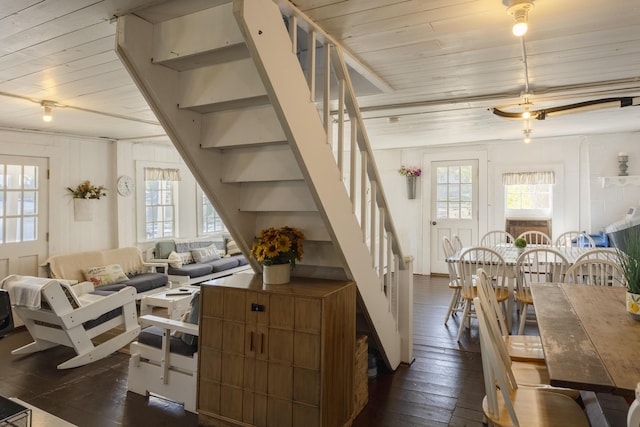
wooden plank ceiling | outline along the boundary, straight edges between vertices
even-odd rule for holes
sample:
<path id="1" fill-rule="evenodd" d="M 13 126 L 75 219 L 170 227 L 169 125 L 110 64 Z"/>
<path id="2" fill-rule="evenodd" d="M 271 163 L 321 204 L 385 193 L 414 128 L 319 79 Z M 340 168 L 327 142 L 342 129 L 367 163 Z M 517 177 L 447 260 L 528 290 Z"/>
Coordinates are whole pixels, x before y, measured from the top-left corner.
<path id="1" fill-rule="evenodd" d="M 636 0 L 536 0 L 524 46 L 510 33 L 514 20 L 501 0 L 298 0 L 294 3 L 393 88 L 389 92 L 359 97 L 373 149 L 413 147 L 498 140 L 520 142 L 524 122 L 501 119 L 490 112 L 492 106 L 515 111 L 521 110 L 522 94 L 527 82 L 523 58 L 527 58 L 528 84 L 534 109 L 617 96 L 640 96 L 640 2 Z M 114 53 L 115 16 L 133 11 L 150 20 L 186 7 L 180 14 L 219 2 L 200 0 L 0 0 L 0 127 L 119 139 L 162 137 L 164 132 Z M 558 136 L 640 130 L 640 107 L 632 106 L 563 115 L 532 123 L 532 139 Z M 55 101 L 54 120 L 47 124 L 41 120 L 43 100 Z"/>

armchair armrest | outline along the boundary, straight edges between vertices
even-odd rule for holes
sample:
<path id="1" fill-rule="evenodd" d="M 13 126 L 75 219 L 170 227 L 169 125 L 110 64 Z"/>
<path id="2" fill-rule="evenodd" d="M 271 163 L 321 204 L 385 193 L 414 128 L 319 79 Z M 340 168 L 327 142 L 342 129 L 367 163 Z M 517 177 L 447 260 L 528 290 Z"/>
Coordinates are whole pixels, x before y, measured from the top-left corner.
<path id="1" fill-rule="evenodd" d="M 142 326 L 156 326 L 164 329 L 168 329 L 173 331 L 177 331 L 197 336 L 199 335 L 199 326 L 196 324 L 188 323 L 176 320 L 168 319 L 163 317 L 152 315 L 144 315 L 138 318 Z"/>
<path id="2" fill-rule="evenodd" d="M 153 272 L 156 272 L 159 267 L 163 268 L 163 273 L 168 276 L 168 262 L 160 262 L 160 260 L 155 260 L 155 259 L 151 262 L 147 261 L 143 261 L 142 263 L 143 267 L 149 268 L 148 269 Z"/>
<path id="3" fill-rule="evenodd" d="M 85 294 L 95 291 L 95 288 L 92 282 L 88 281 L 72 284 L 71 285 L 73 291 L 76 295 L 78 297 Z"/>

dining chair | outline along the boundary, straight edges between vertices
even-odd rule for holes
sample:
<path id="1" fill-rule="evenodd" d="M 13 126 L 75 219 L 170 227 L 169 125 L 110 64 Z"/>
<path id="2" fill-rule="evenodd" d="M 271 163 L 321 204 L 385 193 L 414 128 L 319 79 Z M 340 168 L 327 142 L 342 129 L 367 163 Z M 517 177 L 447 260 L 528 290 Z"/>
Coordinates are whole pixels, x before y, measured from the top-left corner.
<path id="1" fill-rule="evenodd" d="M 578 231 L 569 231 L 561 234 L 556 240 L 554 245 L 557 247 L 583 247 L 595 248 L 596 246 L 595 241 L 587 233 Z M 583 246 L 582 243 L 587 243 Z"/>
<path id="2" fill-rule="evenodd" d="M 627 286 L 627 282 L 623 270 L 619 263 L 610 260 L 600 259 L 582 259 L 571 266 L 567 271 L 564 282 L 567 283 L 596 285 L 603 286 Z"/>
<path id="3" fill-rule="evenodd" d="M 453 234 L 452 237 L 453 246 L 456 252 L 462 249 L 463 248 L 463 244 L 461 239 L 460 238 L 457 234 Z"/>
<path id="4" fill-rule="evenodd" d="M 602 247 L 597 247 L 584 252 L 577 256 L 574 262 L 576 263 L 585 259 L 602 259 L 612 261 L 617 263 L 619 262 L 618 251 L 616 248 Z"/>
<path id="5" fill-rule="evenodd" d="M 499 324 L 493 310 L 490 307 L 487 296 L 493 294 L 491 285 L 486 274 L 483 269 L 478 269 L 478 282 L 483 274 L 485 281 L 484 289 L 482 284 L 478 284 L 478 296 L 473 303 L 482 309 L 485 314 L 489 333 L 491 338 L 496 346 L 497 353 L 504 365 L 509 367 L 511 371 L 509 375 L 511 383 L 521 386 L 543 388 L 555 391 L 554 392 L 563 394 L 575 400 L 580 399 L 580 394 L 579 390 L 550 386 L 550 377 L 544 359 L 532 358 L 524 360 L 515 360 L 512 356 L 506 340 L 500 329 Z M 542 346 L 541 341 L 539 341 L 540 348 Z"/>
<path id="6" fill-rule="evenodd" d="M 495 230 L 487 232 L 483 235 L 480 241 L 480 246 L 493 247 L 497 246 L 501 244 L 513 244 L 515 239 L 511 234 L 505 231 L 499 230 Z"/>
<path id="7" fill-rule="evenodd" d="M 540 337 L 539 335 L 511 335 L 502 311 L 496 298 L 490 281 L 485 271 L 481 268 L 477 270 L 477 278 L 476 282 L 478 290 L 478 297 L 486 312 L 496 319 L 499 332 L 503 339 L 509 356 L 512 361 L 533 362 L 544 363 L 544 354 Z"/>
<path id="8" fill-rule="evenodd" d="M 506 302 L 509 297 L 509 292 L 507 284 L 506 269 L 505 263 L 503 258 L 499 253 L 492 249 L 478 246 L 468 248 L 461 253 L 459 259 L 459 273 L 462 286 L 461 297 L 464 302 L 463 316 L 460 322 L 457 340 L 460 341 L 463 331 L 466 326 L 470 326 L 470 319 L 475 317 L 475 309 L 473 303 L 474 298 L 477 296 L 477 290 L 475 284 L 475 275 L 478 268 L 483 268 L 488 276 L 491 280 L 497 300 L 503 307 L 504 313 L 507 313 L 506 306 Z"/>
<path id="9" fill-rule="evenodd" d="M 461 290 L 462 288 L 458 272 L 458 263 L 456 262 L 446 261 L 450 281 L 448 285 L 453 293 L 448 308 L 444 323 L 446 324 L 451 316 L 463 311 L 464 304 L 461 298 Z M 446 236 L 444 236 L 442 241 L 445 258 L 448 259 L 456 253 L 452 241 Z"/>
<path id="10" fill-rule="evenodd" d="M 491 316 L 486 313 L 477 296 L 476 301 L 484 379 L 485 393 L 482 404 L 483 412 L 491 425 L 502 426 L 517 426 L 521 425 L 534 426 L 569 425 L 577 427 L 590 425 L 585 413 L 574 399 L 552 388 L 538 387 L 521 387 L 515 378 L 511 363 L 505 360 L 504 356 L 500 349 L 501 341 L 491 330 L 489 323 Z"/>
<path id="11" fill-rule="evenodd" d="M 555 248 L 547 247 L 536 247 L 525 251 L 517 258 L 515 267 L 516 281 L 515 297 L 520 309 L 520 314 L 518 334 L 522 335 L 527 318 L 529 306 L 533 306 L 533 300 L 530 287 L 531 283 L 559 282 L 563 281 L 569 265 L 567 258 Z"/>
<path id="12" fill-rule="evenodd" d="M 550 237 L 546 234 L 539 231 L 532 230 L 521 233 L 517 238 L 524 238 L 528 245 L 552 246 L 552 241 Z"/>

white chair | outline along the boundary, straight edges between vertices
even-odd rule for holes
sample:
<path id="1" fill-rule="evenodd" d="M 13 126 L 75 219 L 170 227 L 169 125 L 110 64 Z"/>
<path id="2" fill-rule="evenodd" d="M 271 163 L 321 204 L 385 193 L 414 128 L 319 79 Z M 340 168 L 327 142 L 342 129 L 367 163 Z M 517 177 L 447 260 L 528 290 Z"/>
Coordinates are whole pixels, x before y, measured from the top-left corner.
<path id="1" fill-rule="evenodd" d="M 501 339 L 489 325 L 490 316 L 486 313 L 481 302 L 476 298 L 476 308 L 480 334 L 481 354 L 485 387 L 485 396 L 482 403 L 483 411 L 490 425 L 503 426 L 517 426 L 521 425 L 534 426 L 559 426 L 586 427 L 590 425 L 587 417 L 578 404 L 570 397 L 564 394 L 562 390 L 557 390 L 553 388 L 519 386 L 508 360 L 505 360 L 504 352 L 500 350 Z"/>
<path id="2" fill-rule="evenodd" d="M 462 288 L 457 268 L 458 268 L 458 262 L 447 262 L 448 271 L 450 280 L 448 286 L 453 292 L 444 322 L 446 324 L 451 316 L 463 311 L 464 305 L 460 296 Z M 443 249 L 445 257 L 449 258 L 455 254 L 455 250 L 451 241 L 447 236 L 443 236 Z"/>
<path id="3" fill-rule="evenodd" d="M 128 380 L 128 390 L 141 395 L 155 394 L 174 401 L 183 403 L 186 411 L 196 412 L 196 402 L 198 371 L 197 339 L 198 335 L 199 299 L 200 292 L 196 292 L 191 302 L 191 309 L 185 316 L 185 321 L 172 320 L 152 315 L 140 316 L 140 322 L 146 326 L 141 332 L 137 340 L 130 345 L 131 358 L 129 363 Z"/>
<path id="4" fill-rule="evenodd" d="M 616 262 L 603 259 L 582 259 L 571 266 L 567 271 L 564 282 L 567 283 L 596 285 L 603 286 L 627 286 L 627 281 L 621 266 Z"/>
<path id="5" fill-rule="evenodd" d="M 602 248 L 594 248 L 582 253 L 576 257 L 574 263 L 580 262 L 584 259 L 602 259 L 618 263 L 619 261 L 618 250 L 615 248 L 604 247 Z"/>
<path id="6" fill-rule="evenodd" d="M 532 231 L 527 231 L 520 234 L 517 238 L 524 238 L 528 245 L 548 246 L 552 246 L 552 242 L 550 237 L 546 234 L 540 231 L 530 230 Z"/>
<path id="7" fill-rule="evenodd" d="M 533 306 L 533 300 L 530 288 L 531 283 L 559 282 L 563 281 L 569 264 L 567 258 L 554 248 L 537 247 L 525 251 L 518 257 L 515 268 L 516 278 L 516 282 L 515 297 L 520 306 L 521 311 L 520 316 L 518 334 L 522 335 L 527 318 L 527 314 L 529 306 Z"/>
<path id="8" fill-rule="evenodd" d="M 110 292 L 94 292 L 93 284 L 85 282 L 72 286 L 61 280 L 26 276 L 9 276 L 2 281 L 2 287 L 8 290 L 16 311 L 35 341 L 12 351 L 14 355 L 30 354 L 60 345 L 66 346 L 74 349 L 78 355 L 56 366 L 59 370 L 76 367 L 101 359 L 115 352 L 135 339 L 140 330 L 136 310 L 136 290 L 132 287 L 126 287 L 118 291 Z M 91 339 L 110 331 L 115 335 L 99 345 L 94 345 Z"/>
<path id="9" fill-rule="evenodd" d="M 478 297 L 485 308 L 485 312 L 488 313 L 497 320 L 497 325 L 505 343 L 509 356 L 512 361 L 544 363 L 544 355 L 540 336 L 536 335 L 511 335 L 506 323 L 503 312 L 495 296 L 491 282 L 483 269 L 478 269 L 477 274 L 477 279 Z"/>
<path id="10" fill-rule="evenodd" d="M 569 231 L 563 233 L 556 239 L 555 244 L 556 247 L 582 247 L 595 248 L 596 246 L 595 241 L 589 235 L 584 232 L 576 231 Z M 582 242 L 586 242 L 586 246 L 581 245 Z"/>
<path id="11" fill-rule="evenodd" d="M 503 305 L 504 312 L 508 314 L 506 307 L 506 302 L 509 297 L 504 259 L 499 253 L 489 248 L 479 246 L 466 249 L 461 254 L 459 260 L 459 271 L 462 287 L 461 296 L 464 302 L 463 316 L 460 322 L 457 340 L 460 341 L 464 327 L 470 325 L 470 319 L 475 317 L 475 313 L 473 301 L 477 294 L 477 290 L 475 284 L 475 275 L 478 268 L 483 268 L 491 279 L 497 301 Z"/>
<path id="12" fill-rule="evenodd" d="M 456 252 L 462 249 L 463 248 L 463 244 L 461 239 L 460 238 L 457 234 L 453 234 L 451 238 L 453 245 L 454 248 Z"/>
<path id="13" fill-rule="evenodd" d="M 511 234 L 505 231 L 498 230 L 494 230 L 488 232 L 484 234 L 480 241 L 480 246 L 493 247 L 500 245 L 512 245 L 515 239 Z"/>

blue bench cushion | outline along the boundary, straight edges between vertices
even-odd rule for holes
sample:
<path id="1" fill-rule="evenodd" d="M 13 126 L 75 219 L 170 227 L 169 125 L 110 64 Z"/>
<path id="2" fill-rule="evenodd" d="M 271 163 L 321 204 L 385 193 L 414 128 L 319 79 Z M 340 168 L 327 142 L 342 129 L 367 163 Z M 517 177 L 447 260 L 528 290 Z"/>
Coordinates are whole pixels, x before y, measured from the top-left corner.
<path id="1" fill-rule="evenodd" d="M 163 329 L 156 326 L 150 326 L 141 331 L 138 337 L 138 342 L 157 348 L 162 348 L 162 343 Z M 197 343 L 194 345 L 187 345 L 182 339 L 172 336 L 170 339 L 170 352 L 191 357 L 197 350 Z"/>
<path id="2" fill-rule="evenodd" d="M 105 313 L 94 319 L 84 322 L 83 325 L 87 330 L 91 329 L 122 314 L 122 306 Z M 114 293 L 114 291 L 107 291 L 101 288 L 102 289 L 89 293 L 102 296 L 107 296 Z"/>
<path id="3" fill-rule="evenodd" d="M 223 258 L 210 262 L 210 264 L 214 273 L 234 268 L 238 266 L 238 259 L 234 257 L 226 257 L 228 258 Z"/>
<path id="4" fill-rule="evenodd" d="M 169 275 L 187 276 L 194 277 L 198 277 L 203 276 L 209 274 L 213 271 L 213 266 L 209 263 L 205 263 L 201 264 L 196 263 L 192 264 L 186 264 L 179 268 L 169 267 L 168 272 Z"/>
<path id="5" fill-rule="evenodd" d="M 139 294 L 150 290 L 165 287 L 168 283 L 168 276 L 161 273 L 144 273 L 138 275 L 132 276 L 127 281 L 115 284 L 101 286 L 99 291 L 117 291 L 127 286 L 133 286 Z"/>

